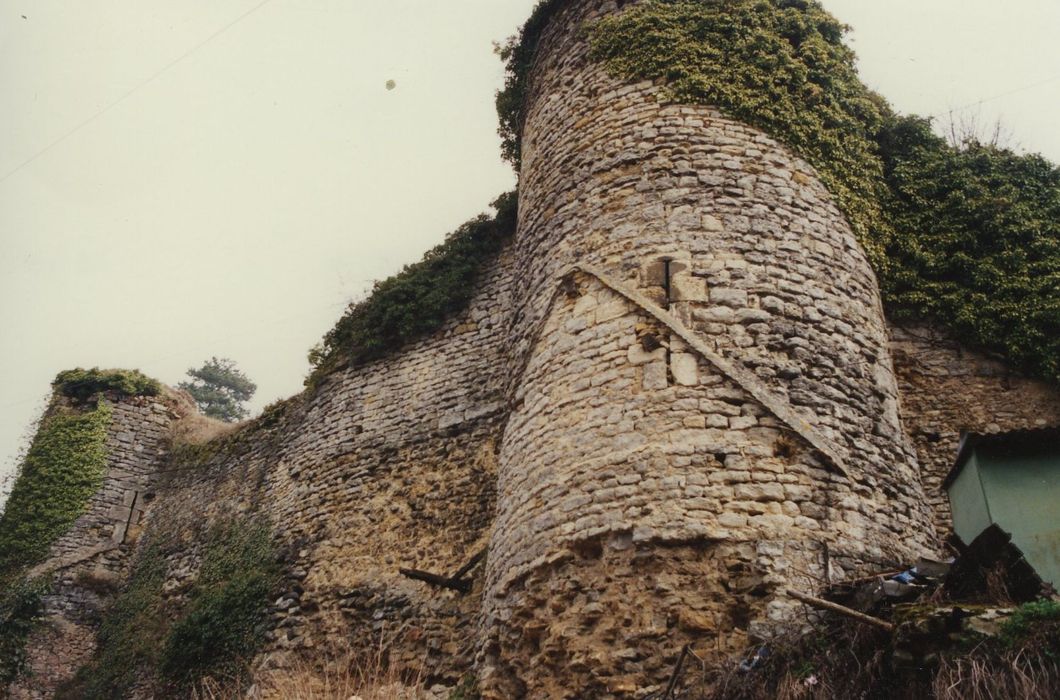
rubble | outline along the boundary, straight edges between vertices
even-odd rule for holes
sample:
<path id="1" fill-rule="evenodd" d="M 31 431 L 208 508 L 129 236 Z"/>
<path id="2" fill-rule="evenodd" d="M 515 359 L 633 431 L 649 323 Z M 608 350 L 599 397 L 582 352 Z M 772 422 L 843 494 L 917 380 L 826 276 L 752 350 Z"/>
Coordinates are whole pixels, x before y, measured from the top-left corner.
<path id="1" fill-rule="evenodd" d="M 718 677 L 701 683 L 700 694 L 686 681 L 687 698 L 752 698 L 770 694 L 820 698 L 858 695 L 865 697 L 904 696 L 949 698 L 1054 696 L 1060 685 L 1060 668 L 1055 660 L 1060 647 L 1060 599 L 1051 585 L 1041 579 L 1006 532 L 994 524 L 968 545 L 951 536 L 950 541 L 956 556 L 947 562 L 924 557 L 908 568 L 882 571 L 876 575 L 834 582 L 815 595 L 792 589 L 788 594 L 810 607 L 808 627 L 755 648 Z M 856 673 L 848 667 L 857 663 Z"/>

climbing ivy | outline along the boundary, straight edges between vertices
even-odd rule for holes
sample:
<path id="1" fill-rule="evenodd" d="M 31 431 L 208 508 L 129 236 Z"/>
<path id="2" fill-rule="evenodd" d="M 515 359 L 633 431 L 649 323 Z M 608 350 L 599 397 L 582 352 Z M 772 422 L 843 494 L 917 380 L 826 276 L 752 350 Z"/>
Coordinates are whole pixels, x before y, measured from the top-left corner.
<path id="1" fill-rule="evenodd" d="M 264 523 L 253 521 L 238 521 L 214 527 L 209 535 L 199 578 L 189 596 L 191 603 L 170 630 L 160 657 L 160 675 L 178 687 L 185 687 L 207 674 L 237 675 L 241 672 L 263 642 L 267 623 L 266 608 L 280 575 L 277 553 L 273 545 L 269 528 Z"/>
<path id="2" fill-rule="evenodd" d="M 503 44 L 497 47 L 497 54 L 505 64 L 505 86 L 496 94 L 496 106 L 500 123 L 498 132 L 502 141 L 502 157 L 511 163 L 518 170 L 521 163 L 521 131 L 525 114 L 524 110 L 529 86 L 529 75 L 542 33 L 556 13 L 568 4 L 571 0 L 540 0 L 519 33 L 511 37 Z"/>
<path id="3" fill-rule="evenodd" d="M 153 679 L 156 697 L 190 697 L 197 682 L 207 676 L 234 678 L 242 675 L 265 638 L 267 605 L 280 577 L 278 558 L 268 525 L 253 518 L 239 518 L 218 523 L 205 532 L 202 562 L 197 579 L 178 597 L 166 597 L 163 587 L 167 579 L 166 552 L 173 547 L 173 532 L 144 546 L 126 587 L 107 611 L 101 625 L 96 655 L 59 694 L 59 698 L 98 699 L 124 697 L 137 682 Z"/>
<path id="4" fill-rule="evenodd" d="M 164 636 L 167 624 L 166 611 L 162 594 L 166 571 L 164 556 L 157 543 L 153 542 L 141 549 L 125 588 L 107 609 L 100 626 L 97 649 L 92 660 L 78 671 L 77 675 L 60 689 L 56 696 L 60 700 L 88 700 L 125 697 L 142 672 L 157 665 L 160 641 Z"/>
<path id="5" fill-rule="evenodd" d="M 351 305 L 333 329 L 326 334 L 321 344 L 310 351 L 309 360 L 314 369 L 307 382 L 311 385 L 323 376 L 347 363 L 356 365 L 372 360 L 436 330 L 449 318 L 468 304 L 481 271 L 498 253 L 514 232 L 517 203 L 516 194 L 512 192 L 501 196 L 491 204 L 497 210 L 493 217 L 482 215 L 466 223 L 448 236 L 442 244 L 429 251 L 420 262 L 407 266 L 398 274 L 375 284 L 372 294 L 365 300 Z"/>
<path id="6" fill-rule="evenodd" d="M 873 136 L 882 123 L 881 100 L 864 87 L 856 74 L 854 53 L 841 42 L 846 28 L 816 3 L 805 0 L 731 0 L 727 2 L 659 1 L 641 4 L 597 22 L 590 30 L 591 58 L 604 62 L 613 73 L 632 80 L 647 78 L 665 79 L 667 96 L 676 102 L 713 104 L 739 120 L 761 128 L 796 151 L 815 167 L 877 269 L 887 267 L 880 235 L 886 231 L 880 208 L 886 192 Z"/>
<path id="7" fill-rule="evenodd" d="M 53 407 L 43 420 L 21 466 L 0 521 L 0 584 L 12 581 L 22 572 L 43 560 L 53 542 L 68 529 L 83 512 L 89 500 L 101 487 L 106 469 L 106 438 L 112 410 L 104 401 L 95 408 L 83 412 L 57 406 Z"/>
<path id="8" fill-rule="evenodd" d="M 882 98 L 866 88 L 856 74 L 854 53 L 841 42 L 846 28 L 812 0 L 649 0 L 587 26 L 591 57 L 625 80 L 661 80 L 668 98 L 678 102 L 709 104 L 774 136 L 813 165 L 847 218 L 879 276 L 888 312 L 901 319 L 929 319 L 947 326 L 963 341 L 1003 354 L 1013 364 L 1053 381 L 1060 381 L 1060 239 L 1058 207 L 1060 188 L 1056 167 L 1038 156 L 1024 156 L 973 141 L 952 145 L 932 135 L 928 120 L 897 116 Z M 519 167 L 521 132 L 531 67 L 544 28 L 571 0 L 542 0 L 520 33 L 498 50 L 507 68 L 505 87 L 496 96 L 505 156 Z"/>
<path id="9" fill-rule="evenodd" d="M 84 510 L 89 500 L 101 487 L 106 468 L 106 436 L 111 417 L 110 407 L 102 405 L 84 412 L 53 405 L 43 420 L 23 461 L 0 520 L 0 688 L 5 687 L 24 670 L 26 660 L 24 648 L 26 640 L 41 615 L 41 598 L 47 587 L 45 579 L 28 580 L 25 575 L 30 568 L 44 560 L 55 540 L 67 531 Z"/>
<path id="10" fill-rule="evenodd" d="M 20 580 L 0 589 L 0 689 L 5 688 L 25 670 L 27 661 L 25 651 L 26 641 L 42 614 L 42 597 L 47 585 L 41 580 Z"/>
<path id="11" fill-rule="evenodd" d="M 1060 381 L 1060 169 L 1038 155 L 1021 155 L 970 139 L 956 148 L 932 134 L 927 120 L 909 118 L 893 120 L 881 133 L 880 141 L 891 196 L 887 200 L 887 213 L 895 232 L 886 249 L 892 264 L 879 276 L 891 316 L 911 319 L 928 318 L 948 326 L 961 339 L 1004 355 L 1012 364 L 1053 381 Z"/>
<path id="12" fill-rule="evenodd" d="M 87 370 L 79 368 L 61 372 L 53 382 L 53 387 L 60 393 L 68 397 L 83 401 L 100 392 L 112 392 L 124 396 L 155 396 L 161 392 L 161 384 L 136 370 L 103 370 L 95 368 Z"/>

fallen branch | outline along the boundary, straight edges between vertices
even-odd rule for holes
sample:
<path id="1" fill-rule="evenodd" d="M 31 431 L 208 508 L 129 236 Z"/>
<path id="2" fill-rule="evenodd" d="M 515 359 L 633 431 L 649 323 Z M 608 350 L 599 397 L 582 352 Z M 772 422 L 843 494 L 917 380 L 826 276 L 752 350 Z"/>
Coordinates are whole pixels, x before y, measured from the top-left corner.
<path id="1" fill-rule="evenodd" d="M 895 628 L 893 624 L 875 617 L 870 616 L 838 604 L 809 596 L 789 589 L 787 592 L 791 597 L 815 608 L 836 613 L 861 622 L 881 628 L 889 632 L 893 632 Z"/>

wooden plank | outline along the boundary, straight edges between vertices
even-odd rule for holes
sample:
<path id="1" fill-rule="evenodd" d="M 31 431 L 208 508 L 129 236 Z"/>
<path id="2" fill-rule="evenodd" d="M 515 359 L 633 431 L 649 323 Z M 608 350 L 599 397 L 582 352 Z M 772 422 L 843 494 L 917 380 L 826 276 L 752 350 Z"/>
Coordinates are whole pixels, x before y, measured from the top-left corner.
<path id="1" fill-rule="evenodd" d="M 890 632 L 894 632 L 895 626 L 889 622 L 873 617 L 838 604 L 809 596 L 789 589 L 786 593 L 791 597 L 815 608 L 836 613 L 866 624 L 872 625 Z"/>

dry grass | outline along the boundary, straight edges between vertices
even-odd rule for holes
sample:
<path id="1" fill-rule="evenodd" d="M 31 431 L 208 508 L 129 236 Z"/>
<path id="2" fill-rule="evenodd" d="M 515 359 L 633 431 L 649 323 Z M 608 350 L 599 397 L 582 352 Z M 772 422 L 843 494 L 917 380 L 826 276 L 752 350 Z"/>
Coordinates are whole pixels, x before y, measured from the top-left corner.
<path id="1" fill-rule="evenodd" d="M 1023 650 L 999 659 L 992 659 L 973 656 L 944 659 L 933 680 L 933 696 L 939 700 L 994 700 L 998 698 L 1051 698 L 1060 697 L 1060 665 L 1056 660 L 1037 654 L 1030 655 Z"/>
<path id="2" fill-rule="evenodd" d="M 811 634 L 793 634 L 773 640 L 769 645 L 770 655 L 748 672 L 730 663 L 722 671 L 708 669 L 702 678 L 687 678 L 691 688 L 676 697 L 700 700 L 831 700 L 837 698 L 854 698 L 898 700 L 993 700 L 1013 698 L 1060 698 L 1060 655 L 1058 622 L 1041 622 L 1016 642 L 1006 643 L 996 638 L 984 638 L 971 648 L 955 642 L 953 648 L 940 652 L 935 663 L 919 667 L 897 664 L 891 655 L 893 641 L 888 633 L 835 619 L 816 624 Z"/>
<path id="3" fill-rule="evenodd" d="M 201 445 L 233 432 L 241 426 L 237 423 L 228 423 L 196 413 L 190 414 L 173 424 L 172 435 L 174 443 L 180 445 Z"/>
<path id="4" fill-rule="evenodd" d="M 793 633 L 774 639 L 768 646 L 770 654 L 750 671 L 741 671 L 736 664 L 729 664 L 722 670 L 708 669 L 703 679 L 689 679 L 695 687 L 682 696 L 699 700 L 759 700 L 764 698 L 790 700 L 876 697 L 870 694 L 874 687 L 886 696 L 886 690 L 892 687 L 888 679 L 887 658 L 888 635 L 884 632 L 860 625 L 841 623 L 835 626 L 818 625 L 812 634 Z M 905 697 L 898 694 L 891 697 Z"/>
<path id="5" fill-rule="evenodd" d="M 420 688 L 419 678 L 400 673 L 388 664 L 385 646 L 379 645 L 366 655 L 348 648 L 337 654 L 324 654 L 311 658 L 299 658 L 286 668 L 257 671 L 251 683 L 229 679 L 207 679 L 200 683 L 193 696 L 196 700 L 433 700 L 434 696 Z"/>
<path id="6" fill-rule="evenodd" d="M 120 589 L 121 583 L 121 579 L 117 574 L 101 568 L 91 570 L 83 571 L 76 574 L 75 579 L 78 586 L 93 592 L 101 596 L 109 596 L 114 594 Z"/>

